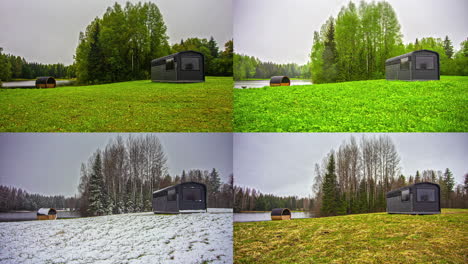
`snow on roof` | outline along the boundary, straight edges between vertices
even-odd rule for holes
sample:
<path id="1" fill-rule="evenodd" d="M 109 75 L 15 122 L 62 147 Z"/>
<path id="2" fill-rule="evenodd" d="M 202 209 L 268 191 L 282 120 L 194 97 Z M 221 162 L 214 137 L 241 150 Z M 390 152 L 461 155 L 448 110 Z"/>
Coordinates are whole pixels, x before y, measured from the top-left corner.
<path id="1" fill-rule="evenodd" d="M 40 208 L 37 213 L 39 215 L 48 215 L 50 210 L 52 209 L 50 208 Z"/>

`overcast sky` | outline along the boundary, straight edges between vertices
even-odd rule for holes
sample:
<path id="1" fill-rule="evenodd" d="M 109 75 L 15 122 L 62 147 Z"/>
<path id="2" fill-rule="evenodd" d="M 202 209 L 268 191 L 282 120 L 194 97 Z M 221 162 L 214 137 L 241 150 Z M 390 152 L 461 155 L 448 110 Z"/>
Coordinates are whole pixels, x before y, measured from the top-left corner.
<path id="1" fill-rule="evenodd" d="M 63 63 L 67 65 L 73 63 L 73 56 L 78 43 L 79 31 L 85 31 L 87 25 L 96 17 L 102 17 L 108 7 L 117 2 L 124 5 L 127 0 L 40 0 L 0 0 L 0 47 L 4 47 L 4 52 L 23 57 L 28 61 L 44 63 Z M 225 42 L 232 39 L 232 0 L 150 0 L 157 4 L 164 18 L 170 43 L 178 43 L 182 39 L 193 37 L 207 38 L 213 36 L 222 50 Z M 137 0 L 128 0 L 134 3 L 140 2 Z"/>
<path id="2" fill-rule="evenodd" d="M 279 63 L 295 62 L 299 64 L 306 64 L 311 49 L 314 31 L 319 31 L 322 24 L 331 16 L 336 18 L 342 6 L 346 5 L 350 0 L 291 0 L 287 1 L 277 0 L 235 0 L 233 8 L 234 12 L 234 34 L 235 52 L 257 57 L 263 61 L 271 61 Z M 415 38 L 430 37 L 438 37 L 443 38 L 448 35 L 457 51 L 460 47 L 460 43 L 468 37 L 468 1 L 464 0 L 387 0 L 393 7 L 400 23 L 404 43 L 414 42 Z"/>
<path id="3" fill-rule="evenodd" d="M 61 194 L 68 196 L 76 194 L 80 175 L 80 167 L 82 162 L 86 163 L 88 159 L 97 148 L 103 149 L 108 142 L 118 135 L 113 133 L 67 133 L 63 134 L 55 133 L 0 133 L 0 184 L 20 187 L 31 193 L 39 193 L 48 195 Z M 157 133 L 167 155 L 170 175 L 180 175 L 183 169 L 203 169 L 210 170 L 214 168 L 219 170 L 223 181 L 227 182 L 228 177 L 232 172 L 232 134 L 224 133 Z M 120 134 L 126 138 L 129 134 Z"/>
<path id="4" fill-rule="evenodd" d="M 321 164 L 322 160 L 332 149 L 337 150 L 342 142 L 349 139 L 351 134 L 347 133 L 236 133 L 234 137 L 234 176 L 236 185 L 253 187 L 264 193 L 270 193 L 283 196 L 294 195 L 305 197 L 311 194 L 311 187 L 313 183 L 315 162 Z M 463 175 L 468 172 L 468 165 L 467 161 L 468 153 L 468 133 L 390 133 L 389 135 L 393 141 L 400 156 L 401 172 L 406 176 L 415 174 L 417 170 L 421 171 L 426 169 L 443 170 L 449 168 L 453 173 L 457 183 L 463 183 Z M 362 134 L 354 133 L 354 137 L 359 141 Z M 369 136 L 380 134 L 365 134 Z"/>

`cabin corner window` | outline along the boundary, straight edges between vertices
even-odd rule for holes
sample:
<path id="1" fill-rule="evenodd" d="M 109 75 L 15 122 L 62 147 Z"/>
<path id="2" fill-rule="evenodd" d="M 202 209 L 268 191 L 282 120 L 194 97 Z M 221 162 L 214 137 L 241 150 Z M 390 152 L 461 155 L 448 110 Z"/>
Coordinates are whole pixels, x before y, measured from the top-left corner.
<path id="1" fill-rule="evenodd" d="M 167 195 L 167 200 L 170 201 L 176 201 L 176 190 L 174 189 L 170 189 L 172 190 L 168 190 Z"/>
<path id="2" fill-rule="evenodd" d="M 435 202 L 435 190 L 433 189 L 417 189 L 417 202 Z"/>
<path id="3" fill-rule="evenodd" d="M 183 190 L 183 199 L 187 201 L 202 201 L 201 189 L 191 188 L 187 188 Z"/>
<path id="4" fill-rule="evenodd" d="M 407 57 L 405 58 L 400 59 L 400 70 L 409 70 L 409 58 Z"/>
<path id="5" fill-rule="evenodd" d="M 174 70 L 175 69 L 175 65 L 174 60 L 172 57 L 171 59 L 167 59 L 166 62 L 166 71 Z"/>
<path id="6" fill-rule="evenodd" d="M 182 57 L 181 62 L 181 69 L 187 71 L 192 71 L 190 70 L 196 71 L 200 70 L 200 58 L 196 57 Z"/>
<path id="7" fill-rule="evenodd" d="M 419 70 L 433 70 L 434 68 L 434 57 L 430 56 L 416 56 L 416 69 Z"/>
<path id="8" fill-rule="evenodd" d="M 410 199 L 410 192 L 408 188 L 407 190 L 405 190 L 401 191 L 401 201 L 409 201 Z"/>

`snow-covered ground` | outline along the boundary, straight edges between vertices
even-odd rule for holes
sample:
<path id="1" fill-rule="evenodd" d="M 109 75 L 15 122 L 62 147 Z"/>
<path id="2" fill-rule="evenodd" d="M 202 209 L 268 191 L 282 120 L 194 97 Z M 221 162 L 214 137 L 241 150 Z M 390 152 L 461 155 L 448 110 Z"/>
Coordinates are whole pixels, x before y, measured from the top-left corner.
<path id="1" fill-rule="evenodd" d="M 233 217 L 230 210 L 210 209 L 209 213 L 174 215 L 156 215 L 152 213 L 139 213 L 75 219 L 0 223 L 0 263 L 205 263 L 233 263 Z"/>

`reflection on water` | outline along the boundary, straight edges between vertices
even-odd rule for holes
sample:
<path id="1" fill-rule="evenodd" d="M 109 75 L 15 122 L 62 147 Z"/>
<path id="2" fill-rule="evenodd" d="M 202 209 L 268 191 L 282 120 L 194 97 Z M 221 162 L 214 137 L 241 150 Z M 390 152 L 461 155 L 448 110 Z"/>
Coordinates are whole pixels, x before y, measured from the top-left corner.
<path id="1" fill-rule="evenodd" d="M 28 81 L 22 81 L 8 82 L 4 82 L 2 83 L 2 87 L 12 88 L 31 87 L 35 87 L 35 80 L 32 80 Z M 72 81 L 70 80 L 57 80 L 56 82 L 57 86 L 62 86 L 72 84 Z"/>
<path id="2" fill-rule="evenodd" d="M 21 221 L 25 221 L 36 220 L 37 216 L 37 211 L 32 211 L 34 212 L 14 212 L 0 213 L 0 222 Z M 75 218 L 80 217 L 80 216 L 79 212 L 62 211 L 58 211 L 57 219 L 71 218 Z"/>
<path id="3" fill-rule="evenodd" d="M 246 222 L 265 221 L 271 221 L 271 213 L 269 212 L 259 212 L 257 213 L 235 213 L 234 216 L 234 222 Z M 312 218 L 314 217 L 313 213 L 307 212 L 292 212 L 292 219 L 307 218 Z"/>
<path id="4" fill-rule="evenodd" d="M 253 80 L 249 81 L 235 81 L 234 88 L 259 88 L 270 85 L 270 80 Z M 303 80 L 291 80 L 291 84 L 292 86 L 297 85 L 309 85 L 313 83 L 311 81 Z"/>

